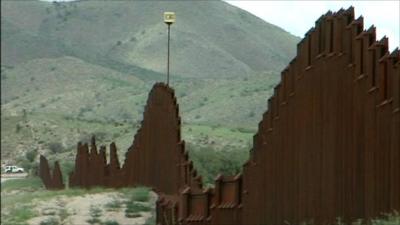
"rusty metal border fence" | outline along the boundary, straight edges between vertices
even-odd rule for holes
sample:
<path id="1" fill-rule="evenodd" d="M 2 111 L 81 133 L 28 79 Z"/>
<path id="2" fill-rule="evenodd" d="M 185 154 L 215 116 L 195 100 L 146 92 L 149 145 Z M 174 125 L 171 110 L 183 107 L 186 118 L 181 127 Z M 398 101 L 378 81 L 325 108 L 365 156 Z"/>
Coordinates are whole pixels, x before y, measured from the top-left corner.
<path id="1" fill-rule="evenodd" d="M 225 225 L 298 224 L 305 221 L 312 221 L 316 224 L 330 224 L 339 217 L 346 222 L 362 218 L 371 218 L 400 209 L 400 52 L 398 48 L 389 54 L 387 37 L 377 40 L 374 26 L 364 31 L 362 16 L 354 20 L 354 8 L 334 12 L 329 12 L 320 17 L 297 46 L 297 55 L 281 73 L 281 82 L 275 87 L 273 96 L 268 100 L 268 110 L 264 114 L 254 138 L 249 160 L 244 164 L 242 173 L 235 176 L 217 176 L 214 188 L 203 188 L 202 181 L 190 161 L 180 134 L 181 124 L 179 109 L 173 89 L 163 84 L 156 84 L 150 92 L 141 127 L 135 136 L 132 146 L 128 149 L 123 166 L 119 165 L 115 144 L 111 144 L 110 163 L 106 160 L 104 147 L 98 152 L 93 138 L 90 150 L 88 145 L 79 143 L 74 172 L 70 176 L 70 185 L 89 188 L 94 186 L 123 187 L 143 185 L 151 187 L 160 195 L 156 205 L 157 215 L 157 224 L 206 225 Z M 50 187 L 47 172 L 41 172 L 46 187 Z M 48 171 L 47 160 L 41 160 L 42 171 Z"/>
<path id="2" fill-rule="evenodd" d="M 362 17 L 354 20 L 354 8 L 333 13 L 329 12 L 321 17 L 298 45 L 297 55 L 281 74 L 281 82 L 275 87 L 274 94 L 268 101 L 268 109 L 259 125 L 259 131 L 254 137 L 254 147 L 250 158 L 243 168 L 244 183 L 242 224 L 270 224 L 299 223 L 303 221 L 312 221 L 316 224 L 329 224 L 339 217 L 348 222 L 361 218 L 369 218 L 378 216 L 382 213 L 400 209 L 400 127 L 399 120 L 400 56 L 398 48 L 390 54 L 388 50 L 388 38 L 376 41 L 375 27 L 364 30 Z"/>

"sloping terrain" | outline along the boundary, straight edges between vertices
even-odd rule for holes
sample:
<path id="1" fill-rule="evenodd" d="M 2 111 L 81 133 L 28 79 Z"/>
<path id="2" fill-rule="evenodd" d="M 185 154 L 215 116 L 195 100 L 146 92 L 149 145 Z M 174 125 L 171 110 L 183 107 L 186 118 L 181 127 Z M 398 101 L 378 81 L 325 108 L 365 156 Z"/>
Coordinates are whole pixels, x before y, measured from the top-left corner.
<path id="1" fill-rule="evenodd" d="M 63 2 L 19 1 L 7 0 L 1 2 L 1 57 L 1 99 L 2 127 L 1 140 L 2 156 L 5 161 L 28 164 L 26 154 L 51 153 L 55 158 L 72 156 L 77 141 L 86 140 L 93 134 L 100 136 L 100 144 L 107 144 L 115 140 L 123 153 L 129 145 L 141 118 L 148 92 L 155 81 L 165 81 L 166 55 L 166 26 L 162 21 L 162 12 L 175 10 L 178 22 L 171 27 L 171 85 L 176 91 L 183 121 L 183 136 L 193 148 L 221 149 L 240 148 L 246 151 L 256 126 L 267 106 L 267 100 L 273 86 L 279 79 L 279 72 L 293 56 L 298 38 L 246 12 L 221 1 L 85 1 Z"/>
<path id="2" fill-rule="evenodd" d="M 130 65 L 134 65 L 159 72 L 165 72 L 166 38 L 166 26 L 162 22 L 162 13 L 167 10 L 177 12 L 177 23 L 172 26 L 172 60 L 174 64 L 172 73 L 187 77 L 226 77 L 250 75 L 254 72 L 267 71 L 279 72 L 294 55 L 295 45 L 298 39 L 279 28 L 267 23 L 252 15 L 223 2 L 162 1 L 158 2 L 150 1 L 80 1 L 64 3 L 47 3 L 31 1 L 27 3 L 19 1 L 2 1 L 2 18 L 12 22 L 18 28 L 33 35 L 56 41 L 66 48 L 64 53 L 94 60 L 100 56 Z M 4 46 L 11 45 L 5 40 Z M 38 46 L 48 48 L 47 44 Z M 9 33 L 6 26 L 3 31 Z M 14 61 L 7 64 L 14 64 L 19 61 Z M 6 57 L 9 52 L 5 49 Z"/>

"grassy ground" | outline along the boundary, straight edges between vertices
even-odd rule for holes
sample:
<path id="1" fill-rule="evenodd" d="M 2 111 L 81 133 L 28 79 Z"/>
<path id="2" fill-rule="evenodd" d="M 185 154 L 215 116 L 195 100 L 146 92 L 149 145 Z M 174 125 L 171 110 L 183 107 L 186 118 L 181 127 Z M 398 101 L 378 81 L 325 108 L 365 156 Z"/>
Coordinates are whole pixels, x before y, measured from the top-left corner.
<path id="1" fill-rule="evenodd" d="M 84 189 L 72 188 L 59 191 L 50 191 L 43 189 L 40 179 L 36 177 L 31 177 L 26 179 L 10 180 L 6 181 L 1 184 L 1 220 L 3 225 L 25 225 L 29 219 L 39 216 L 37 211 L 35 208 L 39 202 L 47 201 L 51 201 L 60 197 L 65 197 L 69 198 L 101 193 L 112 193 L 117 191 L 115 189 L 99 188 L 93 188 L 89 190 Z M 150 224 L 154 219 L 154 206 L 149 206 L 146 204 L 150 199 L 150 191 L 148 188 L 141 187 L 137 188 L 126 188 L 117 190 L 118 195 L 125 201 L 121 201 L 120 198 L 116 199 L 114 203 L 110 203 L 106 204 L 106 210 L 109 209 L 119 209 L 126 208 L 129 213 L 125 215 L 127 217 L 131 215 L 141 216 L 140 212 L 151 212 L 152 215 L 145 224 Z M 118 225 L 117 221 L 109 220 L 103 220 L 104 225 L 108 224 L 113 225 Z M 97 218 L 95 213 L 97 204 L 94 204 L 94 209 L 89 212 L 95 220 Z M 48 221 L 44 221 L 43 224 L 53 224 L 51 220 L 55 220 L 47 217 Z"/>

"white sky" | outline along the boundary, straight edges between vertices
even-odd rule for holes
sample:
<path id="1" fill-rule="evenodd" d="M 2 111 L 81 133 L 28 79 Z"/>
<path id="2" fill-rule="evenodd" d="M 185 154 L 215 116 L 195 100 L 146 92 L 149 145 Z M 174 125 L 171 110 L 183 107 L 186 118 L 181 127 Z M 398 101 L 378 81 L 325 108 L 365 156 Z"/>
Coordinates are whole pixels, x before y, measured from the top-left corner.
<path id="1" fill-rule="evenodd" d="M 323 14 L 330 10 L 334 12 L 342 8 L 346 9 L 352 5 L 355 9 L 355 19 L 362 14 L 364 18 L 364 28 L 367 29 L 372 25 L 376 26 L 378 40 L 386 35 L 389 39 L 389 49 L 393 50 L 400 45 L 399 35 L 400 37 L 400 0 L 392 1 L 348 1 L 344 0 L 338 1 L 271 1 L 225 1 L 230 4 L 245 10 L 272 24 L 276 25 L 293 34 L 302 38 L 309 29 L 315 25 L 315 21 Z"/>

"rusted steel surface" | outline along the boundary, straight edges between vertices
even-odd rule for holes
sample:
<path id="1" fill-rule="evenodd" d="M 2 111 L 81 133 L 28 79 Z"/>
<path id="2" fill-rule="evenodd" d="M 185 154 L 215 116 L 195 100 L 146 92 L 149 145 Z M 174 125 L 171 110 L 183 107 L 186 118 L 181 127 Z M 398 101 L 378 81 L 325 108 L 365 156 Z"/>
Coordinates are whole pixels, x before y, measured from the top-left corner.
<path id="1" fill-rule="evenodd" d="M 69 187 L 81 187 L 88 188 L 96 186 L 112 187 L 116 188 L 123 187 L 123 178 L 122 173 L 120 169 L 119 164 L 115 143 L 111 143 L 110 148 L 110 161 L 107 165 L 106 154 L 106 150 L 105 145 L 101 147 L 99 152 L 97 151 L 97 147 L 95 142 L 95 138 L 93 136 L 91 143 L 90 152 L 89 149 L 89 145 L 85 144 L 78 143 L 78 151 L 76 157 L 75 163 L 75 167 L 74 171 L 70 173 L 69 178 Z"/>
<path id="2" fill-rule="evenodd" d="M 46 189 L 55 190 L 64 189 L 65 187 L 63 181 L 62 175 L 59 164 L 57 161 L 54 164 L 53 172 L 51 173 L 48 161 L 44 156 L 40 155 L 39 176 L 41 179 Z"/>
<path id="3" fill-rule="evenodd" d="M 362 16 L 354 21 L 354 12 L 351 8 L 334 13 L 328 13 L 320 18 L 299 44 L 297 56 L 282 73 L 282 79 L 269 102 L 269 108 L 259 126 L 259 131 L 254 137 L 254 145 L 250 160 L 244 165 L 243 176 L 243 201 L 242 224 L 282 224 L 286 221 L 293 223 L 312 220 L 317 224 L 323 224 L 334 221 L 338 216 L 347 221 L 378 216 L 382 213 L 400 209 L 400 170 L 399 79 L 400 55 L 397 49 L 389 55 L 387 38 L 375 41 L 375 27 L 364 30 Z"/>
<path id="4" fill-rule="evenodd" d="M 212 203 L 213 191 L 210 187 L 204 190 L 198 190 L 188 187 L 182 191 L 181 196 L 181 213 L 179 218 L 179 222 L 186 225 L 210 224 L 211 220 L 211 214 L 210 210 Z"/>
<path id="5" fill-rule="evenodd" d="M 117 149 L 115 143 L 110 144 L 110 161 L 107 165 L 106 154 L 106 148 L 102 146 L 99 153 L 93 136 L 89 150 L 89 144 L 78 143 L 74 170 L 69 177 L 69 184 L 73 187 L 81 187 L 88 188 L 96 186 L 115 187 L 143 186 L 142 185 L 151 187 L 158 192 L 170 195 L 178 193 L 188 186 L 195 190 L 202 190 L 202 178 L 193 167 L 193 163 L 189 160 L 188 155 L 185 149 L 185 144 L 180 135 L 181 129 L 181 120 L 179 116 L 179 109 L 173 89 L 163 84 L 159 83 L 155 84 L 149 95 L 143 118 L 142 125 L 135 135 L 133 143 L 126 153 L 125 161 L 122 168 L 118 160 Z"/>
<path id="6" fill-rule="evenodd" d="M 89 188 L 97 185 L 111 187 L 125 187 L 145 185 L 153 188 L 160 195 L 156 205 L 157 215 L 157 224 L 206 225 L 223 225 L 298 224 L 305 221 L 312 221 L 316 224 L 330 224 L 340 217 L 347 222 L 360 218 L 371 218 L 393 210 L 400 210 L 400 50 L 388 52 L 388 38 L 376 41 L 375 27 L 364 30 L 362 17 L 355 19 L 353 7 L 333 13 L 329 12 L 318 19 L 315 25 L 298 45 L 297 55 L 281 73 L 281 82 L 275 87 L 273 96 L 268 100 L 268 110 L 264 113 L 254 138 L 249 160 L 244 164 L 242 173 L 235 176 L 217 176 L 214 187 L 203 189 L 201 178 L 193 167 L 180 134 L 181 128 L 179 109 L 173 90 L 164 84 L 157 83 L 150 92 L 141 127 L 136 134 L 132 146 L 128 149 L 123 166 L 119 165 L 115 144 L 111 144 L 110 163 L 106 163 L 104 147 L 98 152 L 93 138 L 90 150 L 88 145 L 79 143 L 74 172 L 70 176 L 70 185 Z M 44 183 L 48 183 L 49 171 L 47 161 L 41 161 L 41 176 Z"/>
<path id="7" fill-rule="evenodd" d="M 49 189 L 51 181 L 50 169 L 48 163 L 47 159 L 42 155 L 40 155 L 39 173 L 39 177 L 40 177 L 44 185 L 47 189 Z"/>
<path id="8" fill-rule="evenodd" d="M 179 108 L 176 98 L 174 94 L 174 90 L 164 84 L 158 83 L 153 88 L 149 94 L 147 104 L 144 111 L 142 125 L 136 134 L 132 145 L 126 154 L 123 170 L 128 186 L 144 185 L 149 186 L 162 193 L 167 194 L 176 194 L 183 190 L 186 186 L 196 189 L 202 189 L 202 179 L 193 167 L 193 163 L 188 159 L 188 155 L 185 149 L 185 143 L 181 139 L 181 120 L 179 114 Z"/>
<path id="9" fill-rule="evenodd" d="M 210 224 L 226 225 L 235 224 L 239 221 L 241 221 L 242 199 L 242 177 L 240 174 L 234 177 L 230 176 L 218 176 L 215 183 L 215 187 L 213 191 L 213 196 L 212 203 L 210 207 Z"/>

